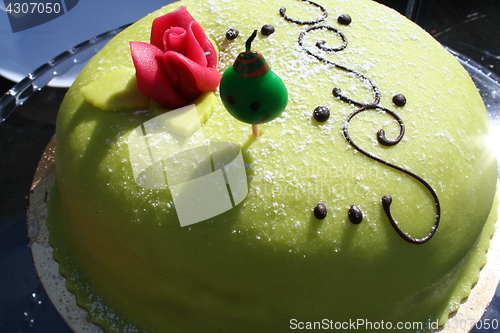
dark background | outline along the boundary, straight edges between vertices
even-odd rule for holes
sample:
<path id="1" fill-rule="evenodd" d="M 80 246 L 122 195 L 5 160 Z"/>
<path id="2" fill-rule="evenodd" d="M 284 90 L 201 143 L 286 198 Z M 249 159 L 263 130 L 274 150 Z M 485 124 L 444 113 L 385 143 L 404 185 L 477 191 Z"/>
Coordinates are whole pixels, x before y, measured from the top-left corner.
<path id="1" fill-rule="evenodd" d="M 30 186 L 38 162 L 47 144 L 54 133 L 57 110 L 66 89 L 48 87 L 36 93 L 23 106 L 19 107 L 4 123 L 0 123 L 0 321 L 0 332 L 69 332 L 48 299 L 36 275 L 27 244 L 26 211 Z M 500 76 L 500 0 L 424 0 L 416 18 L 417 22 L 440 42 L 466 56 Z M 500 296 L 498 291 L 484 318 L 500 320 Z M 392 6 L 404 14 L 405 10 L 405 0 L 380 0 L 379 2 Z M 0 95 L 12 88 L 14 83 L 0 77 Z M 493 330 L 475 329 L 473 333 L 486 332 L 496 332 Z"/>

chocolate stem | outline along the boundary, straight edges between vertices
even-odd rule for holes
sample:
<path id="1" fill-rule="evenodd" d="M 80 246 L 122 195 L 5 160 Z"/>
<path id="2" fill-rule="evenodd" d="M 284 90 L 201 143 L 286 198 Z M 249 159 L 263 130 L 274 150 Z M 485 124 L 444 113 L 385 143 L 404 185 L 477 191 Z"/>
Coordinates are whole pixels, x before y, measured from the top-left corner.
<path id="1" fill-rule="evenodd" d="M 251 44 L 255 38 L 257 34 L 257 30 L 254 30 L 254 31 L 250 37 L 247 40 L 245 44 L 246 50 L 246 52 L 251 52 Z"/>

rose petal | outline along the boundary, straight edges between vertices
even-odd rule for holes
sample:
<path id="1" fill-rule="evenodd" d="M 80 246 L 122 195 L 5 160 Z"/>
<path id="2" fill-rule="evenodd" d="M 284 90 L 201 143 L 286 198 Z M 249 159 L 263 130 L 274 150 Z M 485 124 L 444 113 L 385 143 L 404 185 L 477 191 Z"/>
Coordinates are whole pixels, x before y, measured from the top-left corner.
<path id="1" fill-rule="evenodd" d="M 187 105 L 189 101 L 182 98 L 174 89 L 162 70 L 160 62 L 163 54 L 161 50 L 155 46 L 147 43 L 139 42 L 130 42 L 132 58 L 136 69 L 137 85 L 140 91 L 145 95 L 151 98 L 166 108 L 175 109 Z"/>
<path id="2" fill-rule="evenodd" d="M 196 79 L 183 62 L 176 61 L 180 57 L 185 58 L 185 56 L 175 52 L 171 51 L 167 51 L 162 58 L 162 65 L 167 77 L 171 79 L 170 82 L 179 95 L 188 100 L 193 100 L 201 94 L 201 90 L 197 88 Z"/>
<path id="3" fill-rule="evenodd" d="M 186 29 L 179 27 L 173 27 L 165 31 L 163 42 L 164 48 L 163 47 L 164 52 L 169 51 L 174 51 L 182 54 L 196 62 L 202 66 L 207 66 L 207 58 L 205 54 L 205 51 L 200 44 L 199 38 L 203 43 L 206 38 L 202 28 L 195 22 L 191 22 L 188 28 Z"/>
<path id="4" fill-rule="evenodd" d="M 198 44 L 202 50 L 203 60 L 199 62 L 197 61 L 200 65 L 211 67 L 215 68 L 217 64 L 217 54 L 213 45 L 209 38 L 206 35 L 202 27 L 198 24 L 199 23 L 195 21 L 191 24 L 190 29 L 192 32 L 194 37 L 198 43 Z M 188 55 L 188 59 L 189 58 L 194 60 L 194 55 Z"/>
<path id="5" fill-rule="evenodd" d="M 172 12 L 162 16 L 155 19 L 152 24 L 151 39 L 151 43 L 161 49 L 163 49 L 164 43 L 164 36 L 165 32 L 173 27 L 180 27 L 186 29 L 189 27 L 190 22 L 194 22 L 194 19 L 184 6 L 179 8 Z"/>
<path id="6" fill-rule="evenodd" d="M 163 54 L 163 67 L 168 78 L 169 76 L 178 78 L 173 86 L 183 98 L 196 98 L 200 93 L 215 90 L 220 81 L 221 75 L 215 68 L 205 67 L 200 65 L 194 61 L 181 54 L 171 51 L 169 51 Z"/>
<path id="7" fill-rule="evenodd" d="M 188 42 L 187 41 L 187 32 L 185 28 L 179 27 L 173 27 L 165 31 L 163 42 L 164 47 L 163 50 L 165 52 L 170 50 L 184 54 L 185 54 Z"/>
<path id="8" fill-rule="evenodd" d="M 189 27 L 187 31 L 187 36 L 186 40 L 187 44 L 187 48 L 185 53 L 182 53 L 188 58 L 192 60 L 205 68 L 207 65 L 207 58 L 205 53 L 206 51 L 202 46 L 207 38 L 203 30 L 200 25 L 196 22 L 191 22 Z"/>

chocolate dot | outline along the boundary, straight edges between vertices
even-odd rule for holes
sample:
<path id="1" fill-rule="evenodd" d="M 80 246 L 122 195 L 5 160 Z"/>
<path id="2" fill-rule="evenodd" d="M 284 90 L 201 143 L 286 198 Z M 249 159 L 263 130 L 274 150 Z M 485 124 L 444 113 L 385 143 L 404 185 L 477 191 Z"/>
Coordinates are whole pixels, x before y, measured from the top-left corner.
<path id="1" fill-rule="evenodd" d="M 236 29 L 231 28 L 227 30 L 226 34 L 226 38 L 229 40 L 233 40 L 237 38 L 239 34 L 239 31 Z"/>
<path id="2" fill-rule="evenodd" d="M 323 219 L 326 217 L 327 213 L 327 209 L 325 204 L 324 203 L 320 203 L 316 205 L 314 209 L 314 216 L 318 219 Z"/>
<path id="3" fill-rule="evenodd" d="M 349 210 L 348 214 L 350 221 L 354 224 L 360 224 L 363 218 L 363 214 L 360 208 L 356 205 L 352 205 Z"/>
<path id="4" fill-rule="evenodd" d="M 314 119 L 319 122 L 324 122 L 328 120 L 330 116 L 330 112 L 328 108 L 324 106 L 319 106 L 315 108 L 313 112 Z"/>
<path id="5" fill-rule="evenodd" d="M 259 110 L 261 106 L 260 105 L 258 102 L 254 102 L 250 105 L 250 109 L 254 111 L 255 111 Z"/>
<path id="6" fill-rule="evenodd" d="M 341 94 L 341 89 L 338 87 L 334 87 L 332 91 L 332 92 L 335 97 L 339 97 Z"/>
<path id="7" fill-rule="evenodd" d="M 395 95 L 394 95 L 392 100 L 395 105 L 401 107 L 405 105 L 406 103 L 406 97 L 402 94 L 397 94 Z"/>
<path id="8" fill-rule="evenodd" d="M 234 97 L 232 95 L 228 95 L 227 98 L 226 98 L 230 105 L 234 105 L 235 101 Z"/>
<path id="9" fill-rule="evenodd" d="M 352 21 L 351 16 L 347 14 L 343 14 L 339 16 L 337 20 L 339 24 L 345 25 L 349 25 Z"/>
<path id="10" fill-rule="evenodd" d="M 264 36 L 268 36 L 274 33 L 275 32 L 275 28 L 271 25 L 270 24 L 266 24 L 261 28 L 261 32 Z"/>

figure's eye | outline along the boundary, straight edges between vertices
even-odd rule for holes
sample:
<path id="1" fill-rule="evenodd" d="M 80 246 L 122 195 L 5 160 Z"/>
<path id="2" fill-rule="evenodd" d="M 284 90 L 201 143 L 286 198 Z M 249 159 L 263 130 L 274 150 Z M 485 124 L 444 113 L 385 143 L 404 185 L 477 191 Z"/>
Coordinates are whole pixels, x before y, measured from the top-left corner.
<path id="1" fill-rule="evenodd" d="M 253 102 L 252 104 L 251 102 L 250 109 L 254 111 L 255 111 L 259 110 L 261 106 L 260 105 L 258 102 Z"/>

